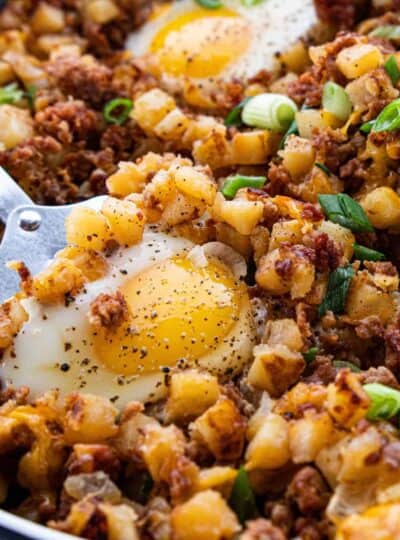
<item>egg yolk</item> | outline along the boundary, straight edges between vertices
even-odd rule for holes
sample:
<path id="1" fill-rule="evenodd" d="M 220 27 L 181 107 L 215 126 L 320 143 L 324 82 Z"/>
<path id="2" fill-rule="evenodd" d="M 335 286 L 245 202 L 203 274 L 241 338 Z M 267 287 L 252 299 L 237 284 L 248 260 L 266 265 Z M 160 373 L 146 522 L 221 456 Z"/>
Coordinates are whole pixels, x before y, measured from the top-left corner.
<path id="1" fill-rule="evenodd" d="M 248 24 L 233 11 L 223 8 L 214 11 L 199 9 L 182 15 L 167 23 L 155 36 L 150 46 L 150 52 L 157 54 L 162 70 L 174 75 L 184 75 L 195 78 L 202 78 L 215 76 L 222 72 L 227 65 L 246 52 L 250 43 L 250 35 Z"/>
<path id="2" fill-rule="evenodd" d="M 121 289 L 129 308 L 130 317 L 116 329 L 98 329 L 93 335 L 94 345 L 98 359 L 111 370 L 121 375 L 134 375 L 159 371 L 161 367 L 173 366 L 182 361 L 192 363 L 216 349 L 224 340 L 238 320 L 242 294 L 246 294 L 244 286 L 236 281 L 228 268 L 218 262 L 211 262 L 204 268 L 197 267 L 188 258 L 175 258 L 155 265 L 144 272 L 127 281 Z"/>

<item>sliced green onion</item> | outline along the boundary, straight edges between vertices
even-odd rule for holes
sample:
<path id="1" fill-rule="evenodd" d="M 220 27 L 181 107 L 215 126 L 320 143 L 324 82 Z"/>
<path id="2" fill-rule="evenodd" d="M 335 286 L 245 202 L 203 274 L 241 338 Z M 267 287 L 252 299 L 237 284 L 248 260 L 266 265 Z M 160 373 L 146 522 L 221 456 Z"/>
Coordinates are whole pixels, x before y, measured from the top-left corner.
<path id="1" fill-rule="evenodd" d="M 225 181 L 221 190 L 223 195 L 227 198 L 234 198 L 238 190 L 242 188 L 249 187 L 259 189 L 265 185 L 266 181 L 266 176 L 248 176 L 237 174 L 228 177 Z"/>
<path id="2" fill-rule="evenodd" d="M 332 174 L 330 170 L 323 164 L 316 161 L 315 166 L 321 169 L 327 176 L 331 176 Z"/>
<path id="3" fill-rule="evenodd" d="M 398 98 L 385 107 L 378 116 L 375 121 L 372 130 L 374 132 L 392 131 L 400 128 L 400 98 Z"/>
<path id="4" fill-rule="evenodd" d="M 375 124 L 375 120 L 371 120 L 365 123 L 360 127 L 360 131 L 366 134 L 368 134 L 372 131 Z"/>
<path id="5" fill-rule="evenodd" d="M 15 103 L 19 101 L 23 98 L 24 92 L 20 89 L 16 83 L 12 83 L 0 88 L 0 104 L 11 104 Z"/>
<path id="6" fill-rule="evenodd" d="M 32 85 L 28 86 L 26 91 L 25 94 L 29 103 L 30 108 L 33 109 L 34 109 L 35 101 L 37 92 L 37 88 L 35 85 Z"/>
<path id="7" fill-rule="evenodd" d="M 396 25 L 385 25 L 376 28 L 369 34 L 370 36 L 389 39 L 400 39 L 400 26 Z"/>
<path id="8" fill-rule="evenodd" d="M 339 360 L 335 361 L 334 360 L 332 364 L 335 368 L 340 369 L 347 368 L 351 371 L 355 373 L 358 373 L 362 371 L 359 367 L 354 364 L 350 362 Z"/>
<path id="9" fill-rule="evenodd" d="M 396 86 L 400 79 L 400 70 L 397 63 L 396 58 L 392 55 L 391 55 L 384 65 L 384 67 L 387 73 L 391 79 L 394 86 Z"/>
<path id="10" fill-rule="evenodd" d="M 249 477 L 244 467 L 240 467 L 233 486 L 229 500 L 229 503 L 231 507 L 237 515 L 239 520 L 242 524 L 251 519 L 257 517 L 258 513 L 255 497 L 249 481 Z"/>
<path id="11" fill-rule="evenodd" d="M 371 383 L 363 386 L 365 391 L 371 399 L 371 403 L 366 416 L 371 420 L 389 419 L 397 415 L 400 411 L 400 391 L 394 389 L 379 383 Z"/>
<path id="12" fill-rule="evenodd" d="M 105 106 L 103 110 L 103 115 L 106 121 L 111 124 L 122 125 L 129 117 L 129 115 L 133 107 L 133 101 L 129 99 L 125 98 L 117 98 L 108 102 Z"/>
<path id="13" fill-rule="evenodd" d="M 296 119 L 294 119 L 282 139 L 280 143 L 279 149 L 281 150 L 284 148 L 287 138 L 291 135 L 299 135 L 298 125 L 297 124 Z"/>
<path id="14" fill-rule="evenodd" d="M 331 311 L 336 314 L 343 313 L 345 307 L 350 284 L 355 273 L 354 268 L 350 265 L 337 268 L 329 276 L 327 292 L 323 301 L 320 305 L 318 311 L 318 315 L 321 317 L 325 315 L 327 311 Z"/>
<path id="15" fill-rule="evenodd" d="M 229 127 L 234 126 L 238 126 L 242 125 L 242 121 L 241 114 L 242 116 L 242 111 L 247 102 L 253 98 L 249 97 L 246 97 L 236 106 L 229 112 L 224 122 L 225 126 Z"/>
<path id="16" fill-rule="evenodd" d="M 217 9 L 223 6 L 220 0 L 195 0 L 198 5 L 207 9 Z"/>
<path id="17" fill-rule="evenodd" d="M 323 89 L 322 106 L 324 110 L 332 114 L 341 121 L 346 121 L 350 115 L 352 110 L 352 105 L 347 93 L 342 86 L 330 81 L 325 84 Z"/>
<path id="18" fill-rule="evenodd" d="M 303 357 L 307 364 L 308 364 L 314 361 L 319 351 L 318 347 L 311 347 L 308 351 L 303 353 Z"/>
<path id="19" fill-rule="evenodd" d="M 264 1 L 265 0 L 241 0 L 241 2 L 244 6 L 249 7 L 260 4 L 260 3 Z"/>
<path id="20" fill-rule="evenodd" d="M 318 200 L 327 218 L 333 222 L 341 225 L 355 232 L 373 232 L 373 228 L 367 216 L 359 203 L 346 194 L 341 193 L 337 195 L 319 195 Z"/>
<path id="21" fill-rule="evenodd" d="M 294 120 L 297 109 L 296 104 L 288 97 L 278 94 L 263 93 L 256 96 L 246 103 L 242 112 L 242 119 L 243 123 L 249 126 L 280 132 L 286 131 Z"/>
<path id="22" fill-rule="evenodd" d="M 355 243 L 353 244 L 354 254 L 355 258 L 361 261 L 365 260 L 370 261 L 380 261 L 385 260 L 386 257 L 384 253 L 366 247 Z"/>

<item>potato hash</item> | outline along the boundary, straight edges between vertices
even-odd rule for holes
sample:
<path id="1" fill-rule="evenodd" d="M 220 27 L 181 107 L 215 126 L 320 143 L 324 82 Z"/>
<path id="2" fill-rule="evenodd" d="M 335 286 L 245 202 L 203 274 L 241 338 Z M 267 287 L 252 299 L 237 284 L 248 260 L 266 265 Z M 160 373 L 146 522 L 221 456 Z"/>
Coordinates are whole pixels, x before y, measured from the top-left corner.
<path id="1" fill-rule="evenodd" d="M 66 220 L 66 245 L 40 273 L 33 275 L 22 260 L 8 263 L 20 275 L 21 289 L 0 307 L 0 505 L 8 511 L 56 530 L 91 540 L 392 540 L 400 538 L 400 7 L 398 0 L 188 0 L 157 2 L 142 0 L 8 0 L 0 8 L 0 165 L 40 204 L 66 204 L 106 194 L 100 211 L 76 206 Z"/>

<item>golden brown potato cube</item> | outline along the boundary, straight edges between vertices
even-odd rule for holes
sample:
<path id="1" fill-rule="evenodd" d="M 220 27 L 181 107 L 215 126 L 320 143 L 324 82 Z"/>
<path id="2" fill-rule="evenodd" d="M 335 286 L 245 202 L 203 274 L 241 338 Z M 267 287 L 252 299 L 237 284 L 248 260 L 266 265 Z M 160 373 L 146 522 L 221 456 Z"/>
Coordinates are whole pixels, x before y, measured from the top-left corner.
<path id="1" fill-rule="evenodd" d="M 142 239 L 145 223 L 145 217 L 142 211 L 132 202 L 125 200 L 120 200 L 110 197 L 108 197 L 103 204 L 101 211 L 107 220 L 111 235 L 120 245 L 127 246 L 131 246 L 137 243 Z"/>
<path id="2" fill-rule="evenodd" d="M 178 167 L 172 171 L 172 173 L 176 186 L 183 194 L 200 200 L 208 205 L 212 205 L 217 191 L 216 183 L 204 172 L 193 167 L 188 166 Z"/>
<path id="3" fill-rule="evenodd" d="M 381 323 L 384 325 L 390 321 L 395 315 L 395 300 L 393 295 L 378 288 L 374 283 L 372 278 L 368 272 L 358 272 L 352 281 L 346 303 L 346 313 L 353 322 L 358 322 L 369 317 L 374 316 L 379 317 Z"/>
<path id="4" fill-rule="evenodd" d="M 32 284 L 32 294 L 40 303 L 49 304 L 64 302 L 66 295 L 74 296 L 80 291 L 86 281 L 85 277 L 81 270 L 71 261 L 67 259 L 55 259 L 50 265 L 34 277 Z"/>
<path id="5" fill-rule="evenodd" d="M 135 101 L 134 108 L 131 114 L 132 117 L 147 134 L 153 134 L 155 128 L 168 113 L 175 109 L 175 100 L 166 93 L 159 89 L 153 89 L 138 97 Z"/>
<path id="6" fill-rule="evenodd" d="M 309 172 L 314 165 L 316 153 L 309 139 L 299 137 L 295 135 L 291 135 L 286 140 L 284 149 L 278 153 L 282 159 L 282 163 L 294 179 Z"/>
<path id="7" fill-rule="evenodd" d="M 220 492 L 223 496 L 228 497 L 230 495 L 234 481 L 237 475 L 237 470 L 228 466 L 214 466 L 209 468 L 200 470 L 199 474 L 198 481 L 195 487 L 195 491 L 202 491 L 210 489 L 214 489 Z"/>
<path id="8" fill-rule="evenodd" d="M 353 256 L 354 248 L 355 238 L 352 232 L 348 229 L 332 222 L 324 220 L 319 227 L 319 231 L 320 231 L 326 234 L 335 242 L 340 246 L 343 252 L 342 259 L 341 257 L 342 262 L 349 262 Z"/>
<path id="9" fill-rule="evenodd" d="M 29 111 L 15 107 L 15 106 L 5 104 L 0 106 L 0 146 L 2 145 L 4 149 L 8 150 L 13 148 L 22 142 L 34 136 L 33 122 L 31 117 Z"/>
<path id="10" fill-rule="evenodd" d="M 230 165 L 234 162 L 232 155 L 232 144 L 228 143 L 225 130 L 217 130 L 213 129 L 204 139 L 195 141 L 193 148 L 193 155 L 195 162 L 204 165 L 208 165 L 213 169 L 214 169 Z"/>
<path id="11" fill-rule="evenodd" d="M 384 540 L 395 539 L 400 529 L 400 504 L 396 503 L 390 504 L 383 504 L 369 508 L 361 514 L 352 514 L 345 518 L 339 525 L 336 540 L 370 540 L 374 538 L 378 539 L 380 537 Z"/>
<path id="12" fill-rule="evenodd" d="M 223 461 L 233 461 L 241 456 L 243 449 L 245 437 L 246 425 L 245 419 L 240 413 L 235 404 L 230 399 L 224 398 L 220 398 L 214 405 L 209 408 L 198 418 L 191 424 L 190 428 L 195 437 L 200 439 L 217 459 Z"/>
<path id="13" fill-rule="evenodd" d="M 75 246 L 68 246 L 56 254 L 56 259 L 67 259 L 73 262 L 73 263 L 83 274 L 88 281 L 93 281 L 99 279 L 104 276 L 108 269 L 108 265 L 105 258 L 97 252 Z"/>
<path id="14" fill-rule="evenodd" d="M 66 219 L 66 237 L 68 243 L 79 247 L 91 249 L 98 251 L 102 251 L 110 237 L 110 232 L 106 217 L 101 213 L 89 208 L 75 207 Z"/>
<path id="15" fill-rule="evenodd" d="M 217 221 L 223 221 L 231 226 L 241 234 L 246 235 L 250 235 L 257 224 L 262 218 L 264 210 L 264 206 L 262 202 L 258 201 L 250 201 L 243 199 L 237 199 L 230 201 L 225 200 L 221 193 L 217 193 L 214 202 L 212 209 L 212 214 Z"/>
<path id="16" fill-rule="evenodd" d="M 216 223 L 215 225 L 216 239 L 221 242 L 230 246 L 236 251 L 245 257 L 249 257 L 253 251 L 252 246 L 251 238 L 249 236 L 243 235 L 237 232 L 234 228 L 229 225 L 225 223 Z M 254 237 L 259 238 L 259 236 L 256 232 Z"/>
<path id="17" fill-rule="evenodd" d="M 263 130 L 252 130 L 252 131 L 235 134 L 232 140 L 232 152 L 231 156 L 232 164 L 251 165 L 266 163 L 268 159 L 275 151 L 279 142 L 276 134 Z"/>
<path id="18" fill-rule="evenodd" d="M 205 372 L 201 372 L 194 370 L 185 370 L 185 371 L 172 374 L 169 389 L 169 397 L 166 406 L 166 414 L 169 421 L 174 422 L 183 421 L 195 418 L 203 413 L 218 400 L 220 392 L 217 378 Z"/>
<path id="19" fill-rule="evenodd" d="M 277 345 L 271 346 L 264 344 L 254 347 L 254 353 L 255 359 L 249 370 L 248 377 L 249 382 L 255 387 L 266 391 L 273 397 L 278 397 L 297 381 L 305 367 L 305 362 L 303 356 L 299 353 L 291 350 L 284 345 Z"/>
<path id="20" fill-rule="evenodd" d="M 303 234 L 304 221 L 300 220 L 289 220 L 287 221 L 280 221 L 274 224 L 272 228 L 270 241 L 269 246 L 269 251 L 272 251 L 281 246 L 284 241 L 291 244 L 296 244 L 301 243 L 304 233 Z"/>
<path id="21" fill-rule="evenodd" d="M 195 495 L 185 503 L 174 508 L 171 515 L 171 521 L 174 540 L 230 540 L 241 528 L 236 517 L 225 501 L 219 493 L 211 490 L 207 490 Z"/>
<path id="22" fill-rule="evenodd" d="M 265 420 L 261 427 L 248 445 L 245 456 L 246 470 L 261 469 L 276 469 L 284 466 L 290 460 L 289 437 L 289 433 L 288 424 L 284 418 L 276 414 L 270 413 Z"/>
<path id="23" fill-rule="evenodd" d="M 106 24 L 119 17 L 120 12 L 115 2 L 111 0 L 89 0 L 85 8 L 85 14 L 87 18 L 97 24 L 101 25 Z"/>
<path id="24" fill-rule="evenodd" d="M 266 325 L 264 334 L 263 341 L 272 347 L 276 345 L 284 345 L 293 351 L 300 352 L 304 345 L 304 343 L 298 324 L 292 319 L 278 319 L 268 321 Z"/>
<path id="25" fill-rule="evenodd" d="M 336 59 L 336 63 L 341 72 L 349 79 L 355 79 L 377 68 L 383 64 L 384 58 L 378 47 L 371 44 L 357 44 L 340 51 Z"/>
<path id="26" fill-rule="evenodd" d="M 346 444 L 342 448 L 341 454 L 342 460 L 341 466 L 337 473 L 337 481 L 368 485 L 367 482 L 372 482 L 379 478 L 380 474 L 384 473 L 385 465 L 382 459 L 382 452 L 385 446 L 385 442 L 379 430 L 374 426 L 369 426 L 366 430 L 351 437 L 346 440 Z M 370 460 L 373 455 L 375 459 Z"/>
<path id="27" fill-rule="evenodd" d="M 169 226 L 174 226 L 198 218 L 205 212 L 206 206 L 198 199 L 188 196 L 186 196 L 181 193 L 178 193 L 171 201 L 166 204 L 161 217 L 161 222 Z"/>
<path id="28" fill-rule="evenodd" d="M 4 349 L 12 343 L 14 336 L 18 332 L 25 321 L 28 320 L 28 314 L 22 306 L 19 300 L 14 297 L 3 303 L 0 307 L 0 349 Z"/>
<path id="29" fill-rule="evenodd" d="M 164 140 L 168 141 L 173 140 L 177 140 L 181 139 L 184 133 L 189 125 L 189 118 L 178 108 L 176 108 L 171 111 L 155 126 L 154 130 L 154 134 L 158 137 Z"/>
<path id="30" fill-rule="evenodd" d="M 323 116 L 322 111 L 314 109 L 310 109 L 296 112 L 296 122 L 298 126 L 298 130 L 301 137 L 307 139 L 311 139 L 313 134 L 314 130 L 323 130 L 327 127 Z"/>
<path id="31" fill-rule="evenodd" d="M 320 450 L 334 441 L 335 431 L 331 417 L 325 412 L 319 413 L 312 410 L 306 411 L 303 418 L 290 422 L 289 427 L 289 442 L 293 463 L 306 463 L 314 461 Z"/>
<path id="32" fill-rule="evenodd" d="M 93 443 L 102 442 L 116 435 L 118 431 L 118 427 L 116 421 L 118 411 L 108 399 L 98 396 L 90 394 L 73 393 L 68 396 L 65 401 L 65 417 L 64 434 L 66 439 L 69 444 L 80 443 Z"/>
<path id="33" fill-rule="evenodd" d="M 308 48 L 302 39 L 297 42 L 284 52 L 280 54 L 279 59 L 288 71 L 296 73 L 302 73 L 310 62 L 310 58 Z"/>
<path id="34" fill-rule="evenodd" d="M 6 62 L 0 60 L 0 85 L 2 86 L 13 81 L 14 77 L 14 73 L 11 66 Z"/>
<path id="35" fill-rule="evenodd" d="M 44 2 L 40 2 L 31 19 L 31 28 L 35 34 L 40 34 L 55 33 L 60 32 L 64 29 L 65 23 L 64 13 L 61 9 Z"/>
<path id="36" fill-rule="evenodd" d="M 138 165 L 132 162 L 120 162 L 118 165 L 118 171 L 107 178 L 106 184 L 107 188 L 111 195 L 124 197 L 132 193 L 139 193 L 144 189 L 146 182 L 146 174 L 143 173 Z"/>
<path id="37" fill-rule="evenodd" d="M 360 201 L 365 211 L 373 226 L 379 229 L 400 229 L 400 196 L 390 187 L 383 186 L 375 189 L 370 192 Z"/>
<path id="38" fill-rule="evenodd" d="M 339 372 L 336 378 L 335 383 L 331 383 L 328 388 L 326 403 L 326 409 L 336 422 L 345 427 L 351 427 L 359 420 L 365 416 L 370 404 L 370 399 L 364 390 L 357 376 L 348 370 L 342 368 Z"/>

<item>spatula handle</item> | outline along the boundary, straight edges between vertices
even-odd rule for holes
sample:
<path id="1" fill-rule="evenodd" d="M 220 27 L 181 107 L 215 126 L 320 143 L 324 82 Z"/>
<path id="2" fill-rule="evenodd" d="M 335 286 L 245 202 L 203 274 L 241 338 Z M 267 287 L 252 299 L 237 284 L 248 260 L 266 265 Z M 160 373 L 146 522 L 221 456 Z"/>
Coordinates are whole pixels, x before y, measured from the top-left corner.
<path id="1" fill-rule="evenodd" d="M 19 206 L 25 205 L 34 205 L 33 201 L 28 196 L 8 174 L 4 169 L 0 167 L 0 220 L 6 223 L 10 212 Z"/>

